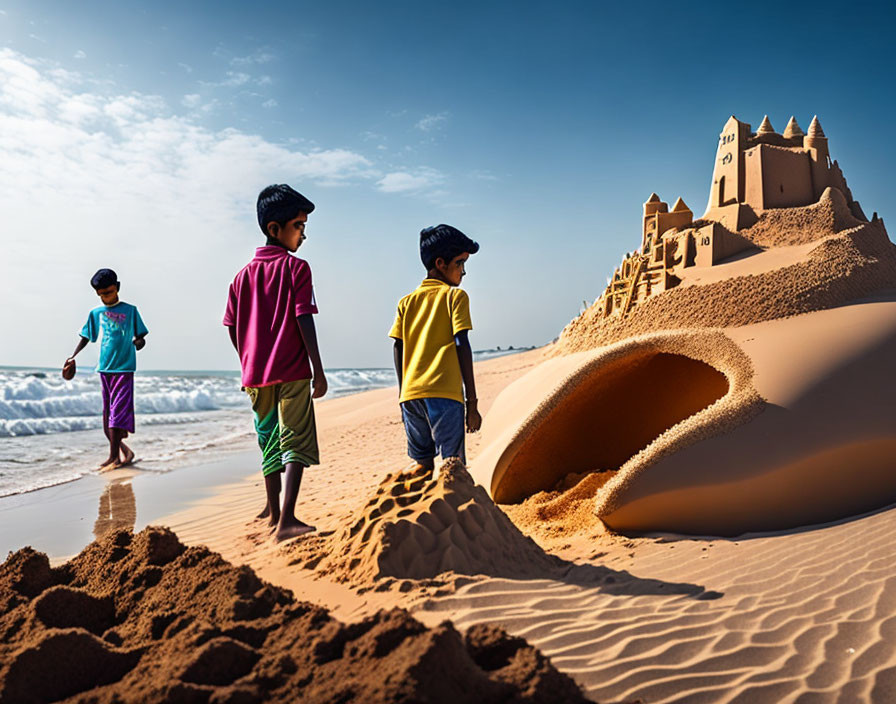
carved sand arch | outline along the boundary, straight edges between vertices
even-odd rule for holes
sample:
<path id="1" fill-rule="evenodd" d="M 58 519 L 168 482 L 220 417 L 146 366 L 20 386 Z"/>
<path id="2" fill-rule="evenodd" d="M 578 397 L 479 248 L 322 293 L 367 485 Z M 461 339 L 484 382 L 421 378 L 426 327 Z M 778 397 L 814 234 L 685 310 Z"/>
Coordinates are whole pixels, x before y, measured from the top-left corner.
<path id="1" fill-rule="evenodd" d="M 660 458 L 709 435 L 720 434 L 760 412 L 763 403 L 751 385 L 752 368 L 745 354 L 721 332 L 660 332 L 597 350 L 563 357 L 542 365 L 533 378 L 524 377 L 516 390 L 499 398 L 488 417 L 509 428 L 492 442 L 474 463 L 473 473 L 499 503 L 515 503 L 539 491 L 551 489 L 568 474 L 616 469 L 616 476 L 606 484 L 596 498 L 598 514 L 612 511 L 619 492 Z M 519 396 L 549 379 L 554 387 L 535 410 L 525 415 Z"/>

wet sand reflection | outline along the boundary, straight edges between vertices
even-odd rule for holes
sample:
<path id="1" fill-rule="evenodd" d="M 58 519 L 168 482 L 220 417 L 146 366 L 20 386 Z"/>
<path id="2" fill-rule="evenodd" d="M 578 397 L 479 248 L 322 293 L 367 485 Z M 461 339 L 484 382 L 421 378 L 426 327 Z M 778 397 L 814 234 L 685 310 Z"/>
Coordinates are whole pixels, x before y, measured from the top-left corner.
<path id="1" fill-rule="evenodd" d="M 122 529 L 133 529 L 136 521 L 136 500 L 130 480 L 119 480 L 108 483 L 100 498 L 98 514 L 93 531 L 95 538 L 100 539 L 112 532 Z"/>

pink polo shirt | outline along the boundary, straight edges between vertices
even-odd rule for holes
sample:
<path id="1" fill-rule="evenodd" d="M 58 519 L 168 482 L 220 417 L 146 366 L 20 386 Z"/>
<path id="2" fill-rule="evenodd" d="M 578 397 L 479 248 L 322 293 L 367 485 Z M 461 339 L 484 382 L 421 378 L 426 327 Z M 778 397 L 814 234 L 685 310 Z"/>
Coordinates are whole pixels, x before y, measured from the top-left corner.
<path id="1" fill-rule="evenodd" d="M 310 361 L 301 336 L 296 317 L 301 315 L 318 313 L 313 291 L 310 267 L 306 261 L 290 255 L 284 248 L 276 246 L 264 246 L 256 249 L 255 257 L 238 273 L 230 286 L 228 302 L 223 321 L 224 326 L 235 326 L 241 362 L 243 386 L 255 387 L 312 378 Z"/>

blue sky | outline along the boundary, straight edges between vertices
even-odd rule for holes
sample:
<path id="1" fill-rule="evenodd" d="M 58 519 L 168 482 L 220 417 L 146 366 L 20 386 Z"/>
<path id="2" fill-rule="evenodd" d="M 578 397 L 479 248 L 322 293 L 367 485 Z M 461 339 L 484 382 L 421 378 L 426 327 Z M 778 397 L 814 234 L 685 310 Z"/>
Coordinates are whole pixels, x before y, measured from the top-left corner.
<path id="1" fill-rule="evenodd" d="M 417 235 L 422 226 L 446 221 L 459 227 L 483 245 L 468 267 L 475 348 L 545 343 L 599 293 L 622 254 L 640 245 L 640 206 L 653 190 L 670 203 L 680 195 L 699 216 L 706 204 L 718 132 L 731 113 L 756 127 L 766 112 L 779 131 L 793 113 L 804 130 L 816 112 L 853 191 L 867 212 L 895 218 L 889 170 L 896 154 L 888 125 L 894 112 L 893 11 L 885 4 L 776 3 L 744 5 L 574 2 L 482 3 L 250 3 L 0 2 L 0 315 L 0 364 L 57 365 L 70 352 L 86 313 L 97 301 L 87 282 L 94 269 L 110 265 L 122 276 L 122 297 L 140 306 L 152 334 L 141 357 L 142 368 L 234 368 L 236 362 L 220 323 L 228 282 L 261 242 L 253 214 L 256 193 L 270 182 L 289 182 L 317 203 L 301 253 L 312 265 L 321 312 L 317 320 L 325 366 L 387 366 L 391 360 L 387 332 L 397 299 L 420 281 Z"/>

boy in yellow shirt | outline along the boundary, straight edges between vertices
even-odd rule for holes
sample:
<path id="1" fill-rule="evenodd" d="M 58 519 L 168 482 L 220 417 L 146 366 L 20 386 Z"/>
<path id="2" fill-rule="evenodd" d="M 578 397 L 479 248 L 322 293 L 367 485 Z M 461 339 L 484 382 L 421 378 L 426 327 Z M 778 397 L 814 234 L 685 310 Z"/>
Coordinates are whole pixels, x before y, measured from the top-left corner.
<path id="1" fill-rule="evenodd" d="M 394 362 L 400 389 L 400 404 L 408 442 L 408 454 L 422 468 L 433 470 L 435 456 L 457 457 L 465 463 L 464 426 L 468 432 L 476 432 L 481 426 L 473 373 L 473 360 L 468 334 L 472 327 L 467 293 L 458 287 L 465 274 L 465 261 L 479 250 L 479 245 L 454 227 L 439 223 L 420 232 L 420 256 L 428 274 L 419 287 L 399 301 L 396 318 L 389 335 L 394 341 Z"/>

